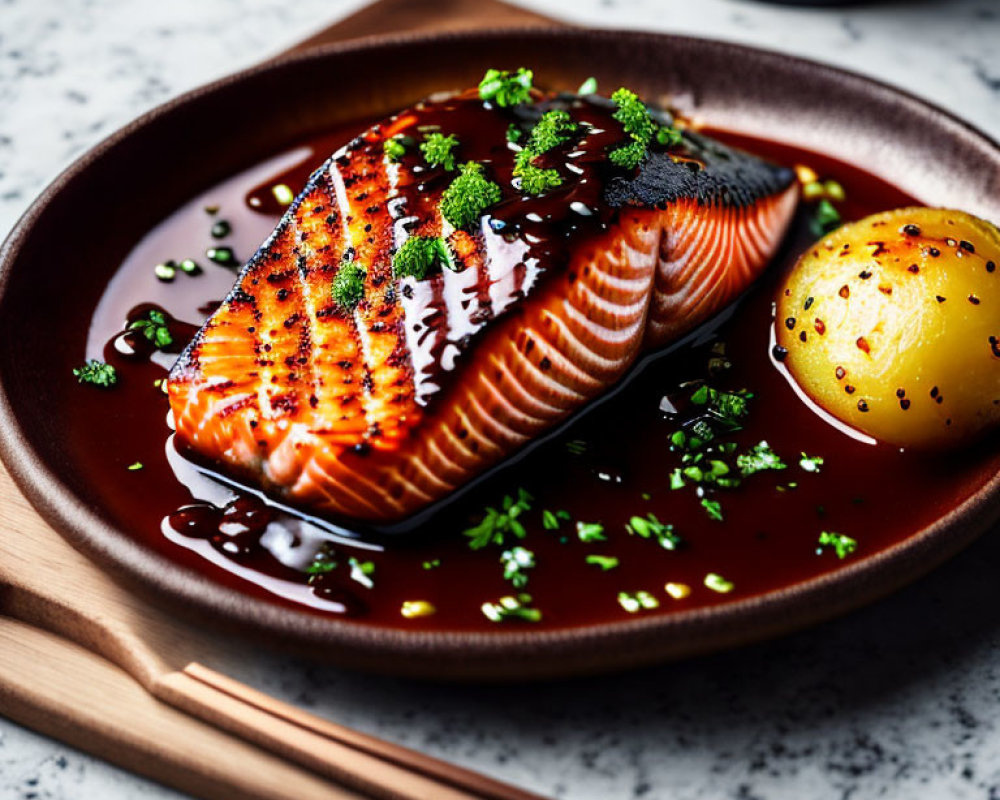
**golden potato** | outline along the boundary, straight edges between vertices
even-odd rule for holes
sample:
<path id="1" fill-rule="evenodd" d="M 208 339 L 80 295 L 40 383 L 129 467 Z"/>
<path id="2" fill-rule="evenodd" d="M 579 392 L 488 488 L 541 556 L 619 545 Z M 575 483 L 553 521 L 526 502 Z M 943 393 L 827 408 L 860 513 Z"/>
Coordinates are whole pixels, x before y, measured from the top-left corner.
<path id="1" fill-rule="evenodd" d="M 776 304 L 776 358 L 783 360 L 798 385 L 821 407 L 849 425 L 877 439 L 903 447 L 944 447 L 964 443 L 1000 419 L 1000 232 L 995 226 L 961 211 L 926 208 L 906 208 L 874 215 L 832 232 L 801 257 L 779 289 Z"/>

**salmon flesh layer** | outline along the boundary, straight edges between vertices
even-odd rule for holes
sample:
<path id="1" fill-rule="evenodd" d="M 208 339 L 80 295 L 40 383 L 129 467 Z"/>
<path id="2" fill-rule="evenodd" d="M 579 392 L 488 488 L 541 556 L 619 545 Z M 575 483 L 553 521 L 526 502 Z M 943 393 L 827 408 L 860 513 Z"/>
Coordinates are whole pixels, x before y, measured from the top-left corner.
<path id="1" fill-rule="evenodd" d="M 612 387 L 644 352 L 665 347 L 721 310 L 749 286 L 775 252 L 794 213 L 798 195 L 793 173 L 689 131 L 660 146 L 654 141 L 637 167 L 612 164 L 607 153 L 630 140 L 610 101 L 600 97 L 555 96 L 512 108 L 494 108 L 470 92 L 422 103 L 366 130 L 316 171 L 261 249 L 243 266 L 233 290 L 180 357 L 169 376 L 168 390 L 179 445 L 202 463 L 290 505 L 321 516 L 389 523 L 419 511 L 504 459 Z M 485 211 L 456 228 L 441 206 L 459 173 L 489 181 Z M 532 133 L 544 112 L 567 112 L 571 136 L 542 152 Z M 540 150 L 528 167 L 547 173 L 548 187 L 530 195 L 515 166 L 521 146 Z M 422 272 L 399 266 L 404 243 L 412 237 L 432 259 Z M 443 161 L 431 152 L 433 132 L 452 137 Z"/>

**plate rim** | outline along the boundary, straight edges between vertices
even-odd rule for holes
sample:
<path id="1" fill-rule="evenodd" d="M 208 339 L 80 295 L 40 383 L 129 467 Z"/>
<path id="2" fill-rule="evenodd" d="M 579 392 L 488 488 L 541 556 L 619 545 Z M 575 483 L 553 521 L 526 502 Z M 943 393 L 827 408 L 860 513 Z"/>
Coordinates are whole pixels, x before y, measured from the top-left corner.
<path id="1" fill-rule="evenodd" d="M 711 606 L 668 614 L 549 629 L 501 629 L 494 631 L 411 631 L 325 617 L 280 605 L 223 586 L 156 553 L 103 519 L 61 480 L 29 442 L 14 412 L 8 389 L 9 376 L 0 376 L 0 458 L 41 517 L 70 543 L 143 592 L 155 595 L 158 602 L 188 613 L 211 613 L 213 623 L 232 623 L 248 633 L 278 638 L 277 642 L 350 666 L 396 674 L 459 678 L 540 678 L 618 669 L 735 646 L 815 624 L 878 599 L 927 572 L 969 544 L 1000 514 L 1000 470 L 992 475 L 979 489 L 928 525 L 887 548 L 822 575 L 750 597 Z M 65 186 L 136 132 L 194 101 L 265 73 L 297 64 L 414 44 L 446 44 L 487 39 L 577 37 L 608 40 L 635 38 L 713 48 L 788 68 L 818 72 L 836 81 L 860 84 L 862 91 L 876 90 L 956 128 L 965 138 L 1000 155 L 1000 143 L 968 122 L 911 92 L 853 71 L 769 49 L 714 39 L 643 31 L 542 27 L 428 34 L 390 34 L 319 46 L 257 64 L 182 94 L 146 112 L 109 135 L 64 169 L 29 206 L 0 246 L 0 297 L 4 296 L 25 239 Z M 655 633 L 667 640 L 693 635 L 695 641 L 680 645 L 652 640 Z M 343 646 L 350 652 L 330 653 Z"/>

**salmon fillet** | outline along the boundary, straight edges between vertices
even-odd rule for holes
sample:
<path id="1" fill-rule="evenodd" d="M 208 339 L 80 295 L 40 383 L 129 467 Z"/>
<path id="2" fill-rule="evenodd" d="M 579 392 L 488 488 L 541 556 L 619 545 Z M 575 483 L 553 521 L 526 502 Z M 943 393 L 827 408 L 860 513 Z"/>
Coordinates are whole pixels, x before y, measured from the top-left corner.
<path id="1" fill-rule="evenodd" d="M 606 154 L 630 139 L 608 100 L 594 96 L 538 97 L 533 104 L 499 109 L 469 93 L 422 103 L 364 132 L 316 171 L 267 241 L 242 269 L 231 293 L 187 347 L 170 373 L 167 386 L 179 445 L 198 461 L 288 504 L 321 516 L 379 522 L 397 521 L 446 496 L 586 405 L 618 382 L 642 353 L 665 347 L 717 313 L 748 287 L 776 250 L 795 210 L 797 191 L 793 173 L 690 132 L 650 151 L 636 168 L 614 166 Z M 564 110 L 577 126 L 573 137 L 533 159 L 532 166 L 558 174 L 558 185 L 536 195 L 526 192 L 515 163 L 544 113 Z M 441 203 L 462 162 L 470 162 L 499 189 L 488 209 L 473 223 L 458 228 L 442 216 Z M 424 276 L 399 273 L 399 251 L 412 238 L 438 246 L 439 268 Z M 453 136 L 454 164 L 436 163 L 420 147 L 434 133 Z M 357 304 L 340 302 L 333 291 L 339 272 L 355 269 Z"/>

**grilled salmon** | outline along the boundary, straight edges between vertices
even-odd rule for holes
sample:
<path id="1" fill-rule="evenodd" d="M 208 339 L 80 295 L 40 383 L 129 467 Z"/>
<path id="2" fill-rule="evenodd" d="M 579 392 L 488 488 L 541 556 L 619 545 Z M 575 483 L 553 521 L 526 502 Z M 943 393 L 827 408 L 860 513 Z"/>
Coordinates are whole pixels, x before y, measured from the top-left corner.
<path id="1" fill-rule="evenodd" d="M 452 492 L 593 400 L 618 382 L 641 354 L 664 347 L 716 314 L 749 286 L 777 248 L 794 212 L 798 193 L 793 173 L 690 131 L 678 131 L 668 116 L 620 97 L 533 94 L 528 103 L 485 102 L 474 90 L 424 102 L 372 127 L 334 154 L 311 178 L 268 239 L 242 269 L 233 290 L 180 356 L 166 384 L 180 446 L 203 463 L 309 513 L 378 523 L 402 519 Z"/>

